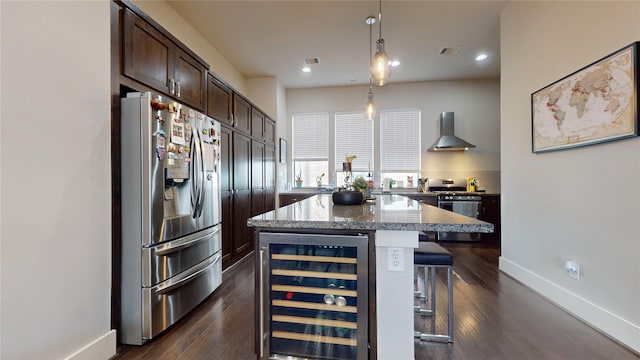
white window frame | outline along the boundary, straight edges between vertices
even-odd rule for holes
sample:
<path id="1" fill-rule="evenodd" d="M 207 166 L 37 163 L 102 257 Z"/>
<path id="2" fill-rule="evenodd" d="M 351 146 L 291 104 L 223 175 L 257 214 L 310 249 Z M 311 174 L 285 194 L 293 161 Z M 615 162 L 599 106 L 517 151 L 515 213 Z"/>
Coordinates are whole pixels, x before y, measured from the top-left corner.
<path id="1" fill-rule="evenodd" d="M 367 172 L 372 171 L 374 163 L 374 153 L 375 149 L 374 136 L 374 123 L 366 118 L 361 110 L 356 112 L 336 112 L 334 115 L 334 155 L 335 161 L 334 168 L 336 172 L 343 172 L 343 164 L 348 156 L 354 155 L 357 156 L 352 162 L 352 172 Z"/>
<path id="2" fill-rule="evenodd" d="M 298 174 L 302 174 L 303 184 L 304 187 L 313 186 L 317 186 L 316 178 L 324 172 L 323 182 L 327 181 L 326 173 L 329 168 L 329 112 L 312 112 L 310 113 L 301 113 L 293 114 L 291 123 L 292 125 L 292 164 L 291 169 L 293 173 L 292 183 L 295 184 L 295 179 Z M 302 172 L 295 167 L 297 162 L 306 164 L 305 168 L 314 167 L 312 163 L 317 163 L 324 162 L 325 166 L 316 169 L 317 174 L 309 172 Z"/>

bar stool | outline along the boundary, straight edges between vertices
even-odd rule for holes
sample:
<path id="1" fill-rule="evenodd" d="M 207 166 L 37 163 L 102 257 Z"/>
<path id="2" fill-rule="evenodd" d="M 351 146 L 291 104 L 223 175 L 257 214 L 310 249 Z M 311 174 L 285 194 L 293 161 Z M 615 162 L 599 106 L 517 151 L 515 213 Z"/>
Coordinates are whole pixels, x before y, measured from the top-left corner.
<path id="1" fill-rule="evenodd" d="M 418 331 L 414 331 L 414 338 L 429 341 L 445 341 L 452 343 L 454 338 L 453 323 L 453 278 L 452 274 L 453 270 L 453 256 L 450 252 L 434 242 L 419 242 L 419 246 L 414 251 L 414 277 L 421 267 L 424 271 L 424 298 L 425 302 L 430 304 L 430 309 L 424 309 L 420 306 L 415 306 L 414 310 L 421 315 L 430 316 L 435 316 L 436 312 L 436 281 L 435 277 L 437 268 L 447 268 L 448 304 L 448 335 L 436 334 L 435 323 L 432 329 L 433 333 L 422 333 Z"/>
<path id="2" fill-rule="evenodd" d="M 426 299 L 419 290 L 417 286 L 418 282 L 418 271 L 414 271 L 414 284 L 416 284 L 416 288 L 414 292 L 414 295 L 424 301 Z M 419 242 L 425 242 L 430 241 L 429 236 L 424 232 L 419 232 Z"/>

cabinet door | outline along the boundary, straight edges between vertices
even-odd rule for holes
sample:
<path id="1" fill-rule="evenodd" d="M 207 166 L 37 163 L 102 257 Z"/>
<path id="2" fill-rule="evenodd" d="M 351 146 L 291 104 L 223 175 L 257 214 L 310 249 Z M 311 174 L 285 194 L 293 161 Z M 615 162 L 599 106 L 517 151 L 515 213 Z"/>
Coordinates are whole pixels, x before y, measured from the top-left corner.
<path id="1" fill-rule="evenodd" d="M 174 70 L 174 62 L 173 43 L 148 23 L 134 14 L 131 10 L 127 9 L 124 14 L 124 47 L 123 51 L 124 65 L 123 74 L 164 93 L 169 93 L 169 79 L 172 78 Z"/>
<path id="2" fill-rule="evenodd" d="M 239 95 L 234 92 L 233 99 L 233 124 L 234 128 L 247 134 L 250 134 L 251 128 L 251 107 L 250 103 Z"/>
<path id="3" fill-rule="evenodd" d="M 250 164 L 251 144 L 249 138 L 237 132 L 233 132 L 233 177 L 234 199 L 233 209 L 234 235 L 233 241 L 234 255 L 235 260 L 252 250 L 252 244 L 251 233 L 246 223 L 251 213 L 251 184 L 250 180 L 251 172 Z"/>
<path id="4" fill-rule="evenodd" d="M 276 162 L 275 157 L 275 147 L 266 145 L 265 147 L 264 170 L 264 189 L 275 189 L 276 186 L 275 181 L 275 166 Z"/>
<path id="5" fill-rule="evenodd" d="M 207 115 L 225 124 L 231 125 L 232 94 L 232 90 L 226 86 L 212 75 L 208 73 L 207 90 Z"/>
<path id="6" fill-rule="evenodd" d="M 221 126 L 221 145 L 220 164 L 221 180 L 220 184 L 221 188 L 222 210 L 222 254 L 223 268 L 230 266 L 233 262 L 233 187 L 232 157 L 233 146 L 232 131 L 224 126 Z"/>
<path id="7" fill-rule="evenodd" d="M 480 236 L 484 240 L 499 241 L 501 237 L 501 223 L 500 200 L 500 195 L 483 195 L 482 198 L 481 207 L 479 217 L 479 219 L 490 223 L 494 225 L 494 232 L 486 234 L 484 233 Z"/>
<path id="8" fill-rule="evenodd" d="M 250 229 L 247 225 L 247 220 L 251 214 L 251 197 L 250 190 L 245 191 L 238 191 L 234 196 L 233 214 L 234 220 L 234 236 L 233 240 L 234 254 L 234 262 L 240 260 L 245 255 L 253 250 L 253 242 Z"/>
<path id="9" fill-rule="evenodd" d="M 264 123 L 265 115 L 256 109 L 252 109 L 251 124 L 251 134 L 253 137 L 264 141 Z"/>
<path id="10" fill-rule="evenodd" d="M 276 186 L 275 173 L 275 166 L 276 162 L 275 157 L 275 147 L 269 146 L 265 146 L 264 178 L 265 184 L 264 183 L 265 192 L 265 212 L 270 211 L 275 209 L 275 190 Z"/>
<path id="11" fill-rule="evenodd" d="M 254 216 L 265 212 L 264 185 L 264 170 L 265 148 L 264 144 L 256 140 L 251 140 L 252 147 L 251 166 L 251 183 L 252 195 L 251 200 L 252 204 L 251 215 Z"/>
<path id="12" fill-rule="evenodd" d="M 269 118 L 267 117 L 266 116 L 264 123 L 264 135 L 265 141 L 269 144 L 275 144 L 275 122 Z"/>
<path id="13" fill-rule="evenodd" d="M 180 101 L 192 106 L 196 109 L 202 111 L 205 109 L 205 89 L 206 69 L 196 60 L 181 49 L 176 48 L 175 67 L 174 75 L 175 85 L 175 90 L 174 94 Z"/>

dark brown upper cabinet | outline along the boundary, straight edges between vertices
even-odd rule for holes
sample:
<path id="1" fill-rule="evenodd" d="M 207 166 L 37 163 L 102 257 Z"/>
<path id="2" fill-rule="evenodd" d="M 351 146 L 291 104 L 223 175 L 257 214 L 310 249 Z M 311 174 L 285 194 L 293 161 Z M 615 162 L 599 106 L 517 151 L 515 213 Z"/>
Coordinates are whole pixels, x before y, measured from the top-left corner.
<path id="1" fill-rule="evenodd" d="M 231 89 L 209 72 L 207 79 L 207 115 L 227 125 L 232 125 L 232 103 L 233 93 Z"/>
<path id="2" fill-rule="evenodd" d="M 264 137 L 265 141 L 269 144 L 275 144 L 275 122 L 269 118 L 265 116 L 264 125 Z"/>
<path id="3" fill-rule="evenodd" d="M 252 112 L 251 131 L 251 135 L 255 138 L 272 145 L 275 143 L 275 122 L 268 117 L 258 109 L 254 107 Z"/>
<path id="4" fill-rule="evenodd" d="M 257 109 L 253 107 L 252 111 L 251 124 L 251 136 L 259 140 L 264 141 L 264 123 L 265 115 Z"/>
<path id="5" fill-rule="evenodd" d="M 181 102 L 203 111 L 206 104 L 206 80 L 207 66 L 181 48 L 167 36 L 129 9 L 126 9 L 124 15 L 124 28 L 123 71 L 124 75 L 158 91 L 171 96 Z"/>
<path id="6" fill-rule="evenodd" d="M 238 94 L 234 92 L 233 97 L 233 117 L 232 126 L 236 129 L 246 134 L 251 134 L 251 115 L 252 107 L 249 101 L 246 100 Z"/>

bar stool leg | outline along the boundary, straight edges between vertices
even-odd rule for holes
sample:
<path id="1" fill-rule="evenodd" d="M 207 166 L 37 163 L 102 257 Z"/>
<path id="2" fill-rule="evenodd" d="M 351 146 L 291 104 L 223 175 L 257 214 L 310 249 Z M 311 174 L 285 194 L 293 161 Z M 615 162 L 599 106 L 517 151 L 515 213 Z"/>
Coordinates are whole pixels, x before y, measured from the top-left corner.
<path id="1" fill-rule="evenodd" d="M 448 319 L 447 323 L 448 325 L 448 330 L 447 335 L 421 333 L 417 331 L 414 331 L 414 337 L 426 341 L 445 341 L 449 343 L 453 343 L 454 337 L 454 325 L 453 292 L 453 266 L 447 266 L 447 285 L 448 307 L 447 311 Z M 425 272 L 430 274 L 430 287 L 430 293 L 427 297 L 428 301 L 431 301 L 431 310 L 420 309 L 420 315 L 427 314 L 431 316 L 435 316 L 436 312 L 435 306 L 436 300 L 435 286 L 436 278 L 436 271 L 437 267 L 434 266 L 425 268 Z M 427 286 L 426 281 L 425 282 L 425 286 Z"/>
<path id="2" fill-rule="evenodd" d="M 431 289 L 429 299 L 431 303 L 431 312 L 432 316 L 435 316 L 436 312 L 436 267 L 430 267 L 430 281 Z M 425 287 L 429 284 L 425 282 Z M 427 271 L 425 268 L 425 272 Z"/>
<path id="3" fill-rule="evenodd" d="M 414 294 L 416 298 L 424 299 L 425 297 L 420 290 L 419 285 L 419 279 L 420 281 L 419 275 L 419 271 L 421 267 L 418 265 L 414 265 L 414 284 L 415 288 L 414 290 Z"/>
<path id="4" fill-rule="evenodd" d="M 419 297 L 420 301 L 424 301 L 426 306 L 426 304 L 431 303 L 431 307 L 429 308 L 424 308 L 420 305 L 414 305 L 414 312 L 419 314 L 423 316 L 435 316 L 435 281 L 434 283 L 435 275 L 435 268 L 430 267 L 421 265 L 414 265 L 414 277 L 416 273 L 418 273 L 419 269 L 422 269 L 424 273 L 424 284 L 423 292 L 420 291 L 418 283 L 419 281 L 419 276 L 416 285 L 416 297 Z"/>

